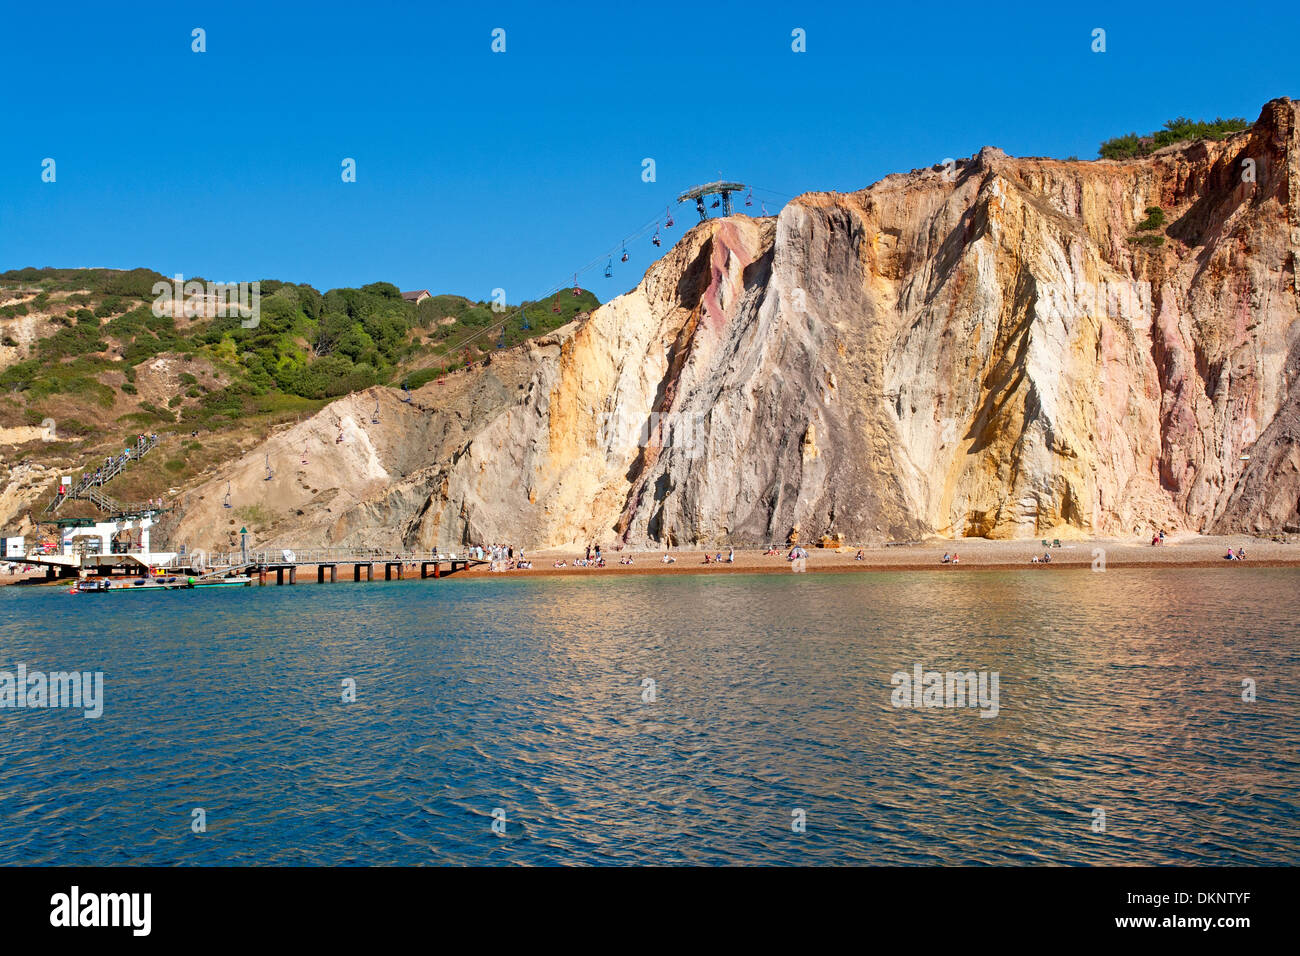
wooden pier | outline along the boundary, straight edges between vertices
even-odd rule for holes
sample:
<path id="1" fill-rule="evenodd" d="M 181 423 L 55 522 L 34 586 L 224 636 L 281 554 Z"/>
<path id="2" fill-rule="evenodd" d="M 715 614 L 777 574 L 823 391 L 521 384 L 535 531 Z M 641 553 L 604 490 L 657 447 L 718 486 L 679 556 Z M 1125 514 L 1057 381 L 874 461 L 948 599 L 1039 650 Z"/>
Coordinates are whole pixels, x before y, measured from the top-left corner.
<path id="1" fill-rule="evenodd" d="M 382 567 L 384 581 L 404 580 L 418 569 L 420 579 L 436 579 L 489 563 L 468 552 L 397 552 L 374 550 L 325 548 L 304 550 L 288 549 L 217 553 L 161 553 L 129 552 L 117 554 L 35 555 L 14 559 L 44 567 L 49 580 L 89 573 L 98 576 L 145 576 L 154 568 L 207 580 L 236 575 L 250 575 L 258 585 L 295 585 L 300 571 L 310 575 L 314 569 L 316 583 L 337 583 L 340 568 L 352 570 L 351 581 L 376 581 L 376 568 Z"/>
<path id="2" fill-rule="evenodd" d="M 246 574 L 255 576 L 258 584 L 293 585 L 297 583 L 299 569 L 314 570 L 317 584 L 336 583 L 339 578 L 339 568 L 352 568 L 352 582 L 375 581 L 377 567 L 382 567 L 384 581 L 403 580 L 418 567 L 420 579 L 439 578 L 490 562 L 459 552 L 365 552 L 340 549 L 316 549 L 301 551 L 287 549 L 273 552 L 267 551 L 250 552 L 246 555 L 233 553 L 208 555 L 198 552 L 191 556 L 179 555 L 169 564 L 169 570 L 183 570 L 206 577 Z"/>

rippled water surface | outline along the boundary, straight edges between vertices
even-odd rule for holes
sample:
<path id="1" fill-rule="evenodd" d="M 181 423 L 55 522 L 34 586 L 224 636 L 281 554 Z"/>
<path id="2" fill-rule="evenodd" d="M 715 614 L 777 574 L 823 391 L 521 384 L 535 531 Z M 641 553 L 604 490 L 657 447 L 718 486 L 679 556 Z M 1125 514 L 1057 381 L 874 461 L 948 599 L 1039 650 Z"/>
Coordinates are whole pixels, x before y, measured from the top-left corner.
<path id="1" fill-rule="evenodd" d="M 69 596 L 59 588 L 0 588 L 0 670 L 103 670 L 106 705 L 98 721 L 67 710 L 0 709 L 0 864 L 1069 863 L 1299 864 L 1300 572 L 1236 568 L 1219 570 L 996 572 L 417 581 L 191 592 Z M 975 708 L 903 710 L 891 705 L 891 673 L 924 669 L 998 671 L 1000 713 L 983 719 Z M 193 809 L 207 812 L 207 833 L 191 833 Z M 341 681 L 356 680 L 357 701 L 341 702 Z M 1242 680 L 1256 681 L 1258 700 L 1242 701 Z M 492 832 L 494 808 L 505 810 L 505 835 Z M 1093 832 L 1095 807 L 1105 810 L 1105 833 Z M 792 830 L 795 809 L 806 811 L 806 832 Z M 643 702 L 643 679 L 655 681 L 655 701 Z"/>

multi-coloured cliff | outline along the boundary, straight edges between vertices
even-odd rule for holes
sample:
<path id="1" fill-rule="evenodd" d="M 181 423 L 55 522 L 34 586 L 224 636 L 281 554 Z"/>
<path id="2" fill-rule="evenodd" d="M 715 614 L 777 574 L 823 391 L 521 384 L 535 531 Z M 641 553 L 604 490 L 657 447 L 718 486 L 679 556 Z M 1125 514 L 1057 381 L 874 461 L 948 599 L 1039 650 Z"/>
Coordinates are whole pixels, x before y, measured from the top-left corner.
<path id="1" fill-rule="evenodd" d="M 220 545 L 222 485 L 240 481 L 266 514 L 265 539 L 432 547 L 505 540 L 533 547 L 588 542 L 754 543 L 840 531 L 848 542 L 944 536 L 1120 535 L 1162 526 L 1210 532 L 1282 530 L 1300 525 L 1300 409 L 1296 274 L 1300 243 L 1300 138 L 1297 103 L 1270 101 L 1253 127 L 1221 141 L 1178 145 L 1130 162 L 1015 159 L 988 147 L 970 160 L 889 177 L 858 193 L 806 193 L 772 219 L 728 218 L 701 223 L 652 266 L 638 286 L 590 315 L 449 384 L 425 386 L 411 406 L 390 400 L 383 429 L 364 427 L 371 395 L 352 396 L 278 436 L 188 495 L 173 538 L 198 546 Z M 262 482 L 265 453 L 291 459 L 312 444 L 310 481 Z M 333 433 L 346 416 L 362 423 L 355 441 L 335 442 Z"/>

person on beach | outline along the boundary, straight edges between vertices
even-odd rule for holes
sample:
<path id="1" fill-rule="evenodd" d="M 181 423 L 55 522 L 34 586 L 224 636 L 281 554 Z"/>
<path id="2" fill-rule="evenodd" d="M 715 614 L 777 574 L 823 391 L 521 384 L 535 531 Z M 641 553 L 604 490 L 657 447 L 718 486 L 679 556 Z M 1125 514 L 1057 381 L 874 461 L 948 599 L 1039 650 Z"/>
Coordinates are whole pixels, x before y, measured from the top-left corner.
<path id="1" fill-rule="evenodd" d="M 949 553 L 946 552 L 941 560 L 941 563 L 946 564 L 950 564 L 952 559 Z"/>
<path id="2" fill-rule="evenodd" d="M 959 557 L 955 551 L 952 555 L 951 563 L 955 564 L 959 562 Z"/>
<path id="3" fill-rule="evenodd" d="M 727 563 L 734 563 L 734 548 L 729 548 Z"/>
<path id="4" fill-rule="evenodd" d="M 667 564 L 675 563 L 677 559 L 667 554 L 665 554 L 662 559 L 662 563 Z"/>
<path id="5" fill-rule="evenodd" d="M 591 557 L 591 553 L 592 551 L 590 543 L 586 548 L 585 555 L 586 560 L 590 561 Z"/>
<path id="6" fill-rule="evenodd" d="M 858 549 L 855 555 L 855 561 L 865 561 L 864 549 Z"/>
<path id="7" fill-rule="evenodd" d="M 707 564 L 711 563 L 711 559 L 710 555 L 706 552 L 703 556 L 703 564 Z"/>

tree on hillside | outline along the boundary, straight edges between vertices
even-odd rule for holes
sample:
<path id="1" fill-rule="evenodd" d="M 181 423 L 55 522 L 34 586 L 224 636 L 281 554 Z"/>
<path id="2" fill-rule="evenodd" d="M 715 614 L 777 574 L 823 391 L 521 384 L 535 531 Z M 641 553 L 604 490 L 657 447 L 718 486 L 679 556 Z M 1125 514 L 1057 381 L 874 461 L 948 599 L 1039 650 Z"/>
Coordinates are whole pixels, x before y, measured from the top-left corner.
<path id="1" fill-rule="evenodd" d="M 1183 116 L 1165 122 L 1163 128 L 1146 136 L 1141 136 L 1134 132 L 1105 141 L 1099 146 L 1099 157 L 1109 159 L 1123 159 L 1144 156 L 1164 147 L 1179 142 L 1204 139 L 1221 140 L 1231 134 L 1248 128 L 1250 124 L 1242 117 L 1226 119 L 1219 117 L 1212 121 L 1197 121 Z"/>

